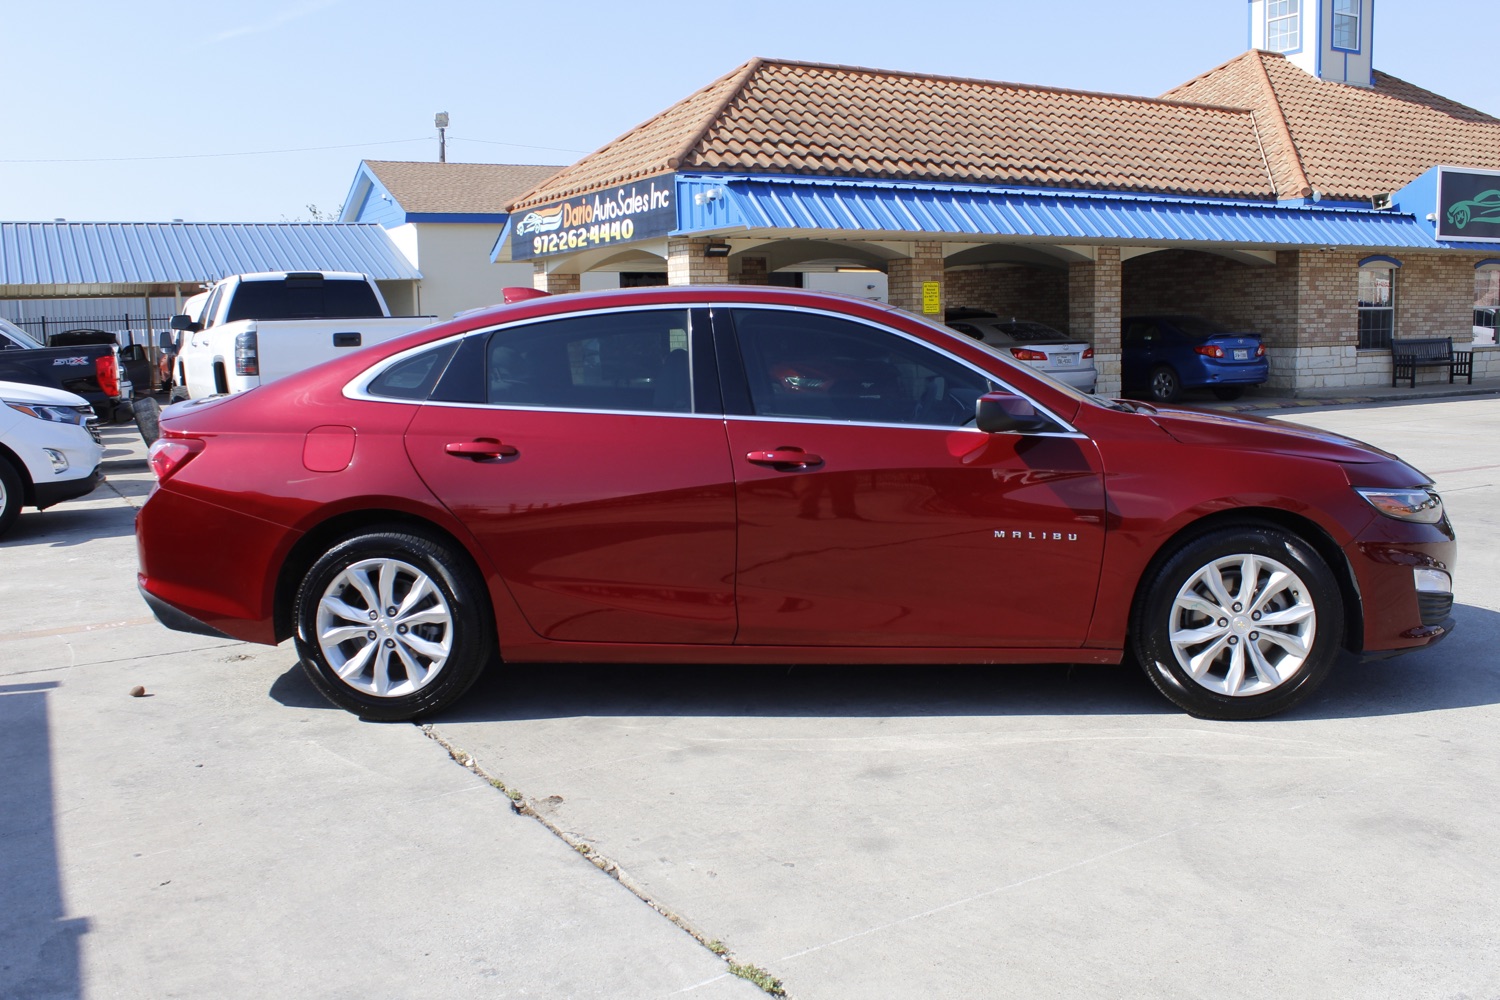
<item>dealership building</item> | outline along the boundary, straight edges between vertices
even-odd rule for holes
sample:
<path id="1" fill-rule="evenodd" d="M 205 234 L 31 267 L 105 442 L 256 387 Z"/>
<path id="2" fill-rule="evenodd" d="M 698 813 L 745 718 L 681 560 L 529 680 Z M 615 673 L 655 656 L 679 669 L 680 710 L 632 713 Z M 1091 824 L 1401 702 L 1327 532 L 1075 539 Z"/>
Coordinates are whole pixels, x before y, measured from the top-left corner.
<path id="1" fill-rule="evenodd" d="M 531 265 L 534 286 L 556 293 L 598 286 L 599 274 L 646 276 L 669 283 L 801 284 L 808 274 L 880 275 L 889 303 L 937 319 L 959 306 L 1041 321 L 1093 343 L 1102 392 L 1118 391 L 1122 320 L 1136 314 L 1191 313 L 1265 336 L 1274 389 L 1295 392 L 1390 381 L 1391 340 L 1438 336 L 1470 341 L 1476 306 L 1495 305 L 1500 286 L 1500 120 L 1378 71 L 1373 66 L 1374 0 L 1251 0 L 1248 51 L 1155 99 L 788 61 L 753 59 L 514 199 L 490 259 Z M 1500 377 L 1500 348 L 1475 345 L 1475 377 Z"/>

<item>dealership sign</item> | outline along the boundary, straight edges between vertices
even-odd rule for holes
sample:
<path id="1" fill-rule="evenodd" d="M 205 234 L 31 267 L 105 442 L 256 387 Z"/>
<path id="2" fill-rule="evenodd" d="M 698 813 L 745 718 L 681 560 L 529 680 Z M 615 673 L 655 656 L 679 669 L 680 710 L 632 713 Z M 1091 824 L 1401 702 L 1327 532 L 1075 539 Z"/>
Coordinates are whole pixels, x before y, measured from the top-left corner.
<path id="1" fill-rule="evenodd" d="M 1500 243 L 1500 172 L 1449 168 L 1438 169 L 1436 226 L 1438 239 L 1443 240 Z"/>
<path id="2" fill-rule="evenodd" d="M 516 213 L 512 218 L 513 225 L 511 259 L 517 261 L 595 248 L 607 245 L 664 236 L 677 227 L 673 176 L 667 175 Z"/>

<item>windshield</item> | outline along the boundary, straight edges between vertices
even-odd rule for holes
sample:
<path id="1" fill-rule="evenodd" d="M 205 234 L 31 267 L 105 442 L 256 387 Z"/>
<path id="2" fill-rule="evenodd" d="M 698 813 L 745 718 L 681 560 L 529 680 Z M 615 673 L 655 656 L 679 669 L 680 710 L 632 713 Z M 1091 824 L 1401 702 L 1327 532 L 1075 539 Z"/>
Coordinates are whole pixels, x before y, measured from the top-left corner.
<path id="1" fill-rule="evenodd" d="M 7 320 L 0 319 L 0 328 L 8 335 L 18 341 L 23 347 L 42 349 L 45 345 L 30 334 Z"/>

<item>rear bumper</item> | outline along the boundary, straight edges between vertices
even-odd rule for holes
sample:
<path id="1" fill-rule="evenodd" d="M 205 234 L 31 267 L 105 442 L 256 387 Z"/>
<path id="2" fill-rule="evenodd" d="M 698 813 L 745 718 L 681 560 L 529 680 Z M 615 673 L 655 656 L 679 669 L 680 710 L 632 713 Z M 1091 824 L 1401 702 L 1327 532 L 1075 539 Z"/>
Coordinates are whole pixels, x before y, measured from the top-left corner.
<path id="1" fill-rule="evenodd" d="M 176 631 L 228 639 L 233 637 L 193 617 L 147 591 L 143 583 L 138 581 L 138 591 L 159 622 L 168 628 Z"/>

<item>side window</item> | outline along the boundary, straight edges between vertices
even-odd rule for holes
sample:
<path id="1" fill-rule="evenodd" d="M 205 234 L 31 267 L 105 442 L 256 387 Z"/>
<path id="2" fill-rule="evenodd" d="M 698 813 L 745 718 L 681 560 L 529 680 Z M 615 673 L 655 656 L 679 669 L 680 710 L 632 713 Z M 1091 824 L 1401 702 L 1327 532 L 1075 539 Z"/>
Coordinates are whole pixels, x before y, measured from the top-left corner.
<path id="1" fill-rule="evenodd" d="M 222 295 L 223 285 L 214 289 L 204 306 L 200 321 L 205 329 L 215 324 L 215 318 L 217 314 L 219 302 Z"/>
<path id="2" fill-rule="evenodd" d="M 497 331 L 490 336 L 486 354 L 487 399 L 491 404 L 637 412 L 691 413 L 693 404 L 689 357 L 689 318 L 686 309 L 637 311 L 551 320 Z"/>
<path id="3" fill-rule="evenodd" d="M 409 400 L 426 400 L 444 371 L 458 344 L 457 339 L 445 343 L 407 358 L 392 365 L 371 381 L 366 391 L 372 396 Z"/>
<path id="4" fill-rule="evenodd" d="M 857 322 L 817 314 L 774 310 L 739 309 L 733 312 L 735 330 L 744 360 L 753 408 L 757 415 L 871 423 L 961 426 L 973 420 L 977 398 L 991 387 L 987 378 L 937 351 L 889 332 Z"/>

